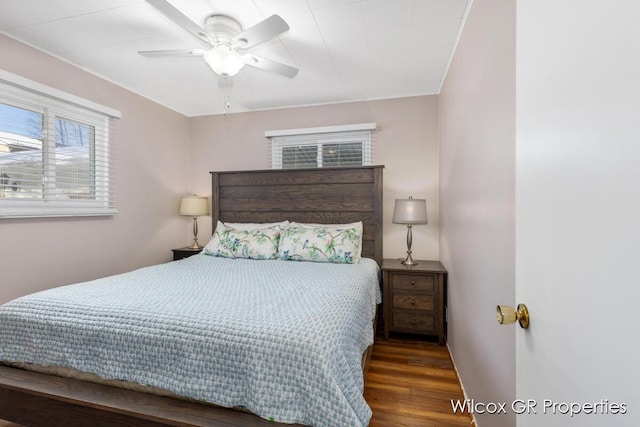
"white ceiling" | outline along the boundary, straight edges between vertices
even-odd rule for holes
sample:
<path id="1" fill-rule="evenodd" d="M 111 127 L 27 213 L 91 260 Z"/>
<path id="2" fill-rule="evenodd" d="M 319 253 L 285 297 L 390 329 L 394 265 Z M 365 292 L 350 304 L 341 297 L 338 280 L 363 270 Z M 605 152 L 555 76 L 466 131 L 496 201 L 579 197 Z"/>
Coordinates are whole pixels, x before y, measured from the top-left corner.
<path id="1" fill-rule="evenodd" d="M 462 24 L 468 0 L 168 0 L 177 8 L 199 25 L 211 14 L 226 14 L 238 20 L 245 29 L 273 14 L 278 14 L 289 24 L 290 30 L 276 38 L 251 49 L 252 53 L 298 67 L 301 71 L 291 79 L 246 66 L 235 78 L 232 88 L 219 88 L 217 77 L 200 58 L 147 58 L 137 54 L 139 50 L 203 48 L 196 39 L 143 0 L 0 0 L 0 32 L 59 57 L 187 116 L 219 114 L 224 112 L 226 96 L 230 101 L 230 112 L 431 94 L 438 93 Z"/>

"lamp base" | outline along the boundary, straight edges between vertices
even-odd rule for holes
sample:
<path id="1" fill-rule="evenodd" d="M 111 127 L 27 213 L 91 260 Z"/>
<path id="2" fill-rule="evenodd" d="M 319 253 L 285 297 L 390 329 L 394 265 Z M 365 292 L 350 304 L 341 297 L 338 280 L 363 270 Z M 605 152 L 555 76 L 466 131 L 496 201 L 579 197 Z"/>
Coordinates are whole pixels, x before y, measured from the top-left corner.
<path id="1" fill-rule="evenodd" d="M 403 260 L 400 262 L 404 265 L 412 266 L 418 264 L 412 257 L 411 253 L 409 251 L 407 254 L 407 257 Z"/>
<path id="2" fill-rule="evenodd" d="M 417 262 L 413 260 L 412 255 L 411 247 L 412 245 L 412 225 L 408 223 L 407 228 L 407 255 L 405 259 L 401 262 L 402 264 L 410 266 L 419 264 Z"/>
<path id="3" fill-rule="evenodd" d="M 201 245 L 196 241 L 194 241 L 194 243 L 190 246 L 186 247 L 189 249 L 202 249 L 205 247 Z"/>
<path id="4" fill-rule="evenodd" d="M 201 249 L 204 247 L 198 243 L 198 229 L 197 218 L 195 215 L 193 218 L 193 228 L 194 240 L 192 245 L 187 248 L 192 249 Z"/>

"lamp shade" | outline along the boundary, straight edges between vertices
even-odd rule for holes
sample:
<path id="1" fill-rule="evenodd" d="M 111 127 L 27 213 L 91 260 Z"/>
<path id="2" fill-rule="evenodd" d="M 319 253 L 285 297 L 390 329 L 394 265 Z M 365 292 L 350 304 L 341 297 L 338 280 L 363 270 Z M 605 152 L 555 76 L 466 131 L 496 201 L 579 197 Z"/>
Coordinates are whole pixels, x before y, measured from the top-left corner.
<path id="1" fill-rule="evenodd" d="M 427 224 L 427 220 L 426 199 L 415 199 L 411 198 L 405 199 L 396 199 L 392 222 L 398 224 Z"/>
<path id="2" fill-rule="evenodd" d="M 195 217 L 209 215 L 208 201 L 207 197 L 195 196 L 184 196 L 181 201 L 180 208 L 180 215 L 191 216 Z"/>

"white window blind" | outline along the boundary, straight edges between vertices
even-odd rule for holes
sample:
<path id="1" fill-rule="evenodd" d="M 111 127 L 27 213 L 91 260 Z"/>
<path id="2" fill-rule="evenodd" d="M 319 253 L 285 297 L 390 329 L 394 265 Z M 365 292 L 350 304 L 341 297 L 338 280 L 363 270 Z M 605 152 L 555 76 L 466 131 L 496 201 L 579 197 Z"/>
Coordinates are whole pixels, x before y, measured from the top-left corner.
<path id="1" fill-rule="evenodd" d="M 0 217 L 86 216 L 91 215 L 112 215 L 116 213 L 113 181 L 115 177 L 112 142 L 113 136 L 112 121 L 120 114 L 115 111 L 10 74 L 3 72 L 0 76 Z"/>
<path id="2" fill-rule="evenodd" d="M 373 136 L 376 127 L 375 123 L 313 128 L 272 131 L 265 132 L 271 143 L 271 163 L 273 169 L 340 167 L 371 165 L 373 161 Z"/>

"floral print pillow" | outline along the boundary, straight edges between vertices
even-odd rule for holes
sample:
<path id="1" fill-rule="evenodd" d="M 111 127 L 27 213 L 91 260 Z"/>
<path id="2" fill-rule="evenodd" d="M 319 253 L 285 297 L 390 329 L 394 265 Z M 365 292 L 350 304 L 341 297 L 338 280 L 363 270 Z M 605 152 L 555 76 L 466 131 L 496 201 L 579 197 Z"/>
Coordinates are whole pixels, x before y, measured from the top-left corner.
<path id="1" fill-rule="evenodd" d="M 362 236 L 363 230 L 363 225 L 362 221 L 357 221 L 359 222 L 345 223 L 322 224 L 318 223 L 308 223 L 290 222 L 287 227 L 317 228 L 335 228 L 340 229 L 355 228 L 358 233 Z M 361 257 L 362 245 L 360 241 L 355 259 L 359 261 Z M 284 229 L 285 227 L 281 227 Z"/>
<path id="2" fill-rule="evenodd" d="M 205 246 L 204 253 L 207 255 L 230 258 L 238 258 L 257 259 L 261 260 L 268 259 L 276 259 L 278 254 L 278 249 L 281 230 L 279 226 L 241 230 L 226 226 L 219 222 L 210 242 Z"/>
<path id="3" fill-rule="evenodd" d="M 322 227 L 316 228 L 291 226 L 282 231 L 278 255 L 280 259 L 337 263 L 346 263 L 351 264 L 359 262 L 359 258 L 362 236 L 361 231 L 356 227 L 349 228 L 331 227 Z"/>

